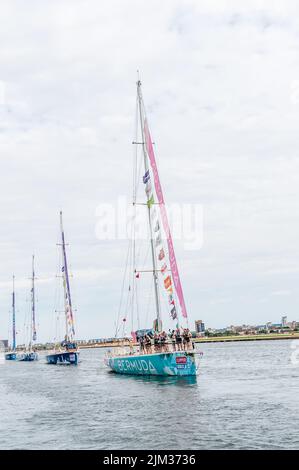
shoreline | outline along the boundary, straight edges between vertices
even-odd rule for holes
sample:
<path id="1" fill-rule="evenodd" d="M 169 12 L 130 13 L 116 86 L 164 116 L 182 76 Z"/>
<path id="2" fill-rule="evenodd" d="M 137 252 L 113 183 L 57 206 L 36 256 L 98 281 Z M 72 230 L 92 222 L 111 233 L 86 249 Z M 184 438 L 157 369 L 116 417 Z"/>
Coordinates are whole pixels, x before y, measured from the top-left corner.
<path id="1" fill-rule="evenodd" d="M 299 339 L 299 331 L 298 333 L 288 334 L 272 334 L 260 335 L 228 336 L 210 337 L 198 338 L 194 338 L 193 341 L 195 343 L 207 343 L 226 342 L 249 341 L 257 341 L 278 340 L 282 340 Z M 112 343 L 101 343 L 90 345 L 79 345 L 79 349 L 91 349 L 115 347 L 129 346 L 129 343 L 125 343 L 120 344 Z"/>
<path id="2" fill-rule="evenodd" d="M 258 335 L 226 336 L 212 337 L 194 338 L 193 342 L 197 344 L 203 343 L 234 342 L 262 341 L 277 340 L 299 340 L 299 332 L 289 334 L 272 334 Z M 79 349 L 94 349 L 123 347 L 127 347 L 131 344 L 125 341 L 121 343 L 116 343 L 112 342 L 91 344 L 78 344 Z M 38 348 L 36 352 L 49 351 L 49 349 L 45 348 Z M 138 346 L 137 342 L 134 346 Z"/>
<path id="3" fill-rule="evenodd" d="M 225 342 L 248 341 L 255 341 L 280 340 L 299 339 L 299 333 L 287 334 L 277 334 L 273 333 L 273 334 L 258 335 L 226 336 L 213 337 L 195 338 L 193 341 L 196 343 L 202 343 L 221 342 Z"/>

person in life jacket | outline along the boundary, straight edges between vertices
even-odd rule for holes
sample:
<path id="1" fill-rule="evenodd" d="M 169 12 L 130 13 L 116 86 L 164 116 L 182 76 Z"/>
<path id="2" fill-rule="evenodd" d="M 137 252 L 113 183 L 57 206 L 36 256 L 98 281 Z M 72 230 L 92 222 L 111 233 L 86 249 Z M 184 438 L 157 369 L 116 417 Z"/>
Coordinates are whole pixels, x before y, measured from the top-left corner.
<path id="1" fill-rule="evenodd" d="M 166 340 L 167 342 L 167 336 L 165 331 L 163 331 L 160 335 L 161 350 L 165 352 L 168 352 L 168 346 Z"/>
<path id="2" fill-rule="evenodd" d="M 184 328 L 183 333 L 183 346 L 184 350 L 186 350 L 190 349 L 190 342 L 191 334 L 188 328 Z"/>
<path id="3" fill-rule="evenodd" d="M 160 350 L 160 339 L 158 333 L 155 333 L 154 336 L 154 348 L 155 352 L 159 352 Z"/>
<path id="4" fill-rule="evenodd" d="M 179 328 L 177 328 L 176 333 L 176 340 L 177 350 L 181 351 L 183 350 L 182 345 L 182 339 L 181 332 Z"/>
<path id="5" fill-rule="evenodd" d="M 144 339 L 145 349 L 147 353 L 151 353 L 151 339 L 149 335 L 145 334 Z"/>
<path id="6" fill-rule="evenodd" d="M 139 338 L 140 351 L 142 354 L 146 351 L 143 350 L 145 349 L 144 346 L 144 338 L 145 337 L 141 336 Z"/>
<path id="7" fill-rule="evenodd" d="M 173 351 L 176 351 L 176 337 L 175 330 L 171 330 L 173 331 L 170 333 L 170 337 L 172 341 L 172 345 Z"/>

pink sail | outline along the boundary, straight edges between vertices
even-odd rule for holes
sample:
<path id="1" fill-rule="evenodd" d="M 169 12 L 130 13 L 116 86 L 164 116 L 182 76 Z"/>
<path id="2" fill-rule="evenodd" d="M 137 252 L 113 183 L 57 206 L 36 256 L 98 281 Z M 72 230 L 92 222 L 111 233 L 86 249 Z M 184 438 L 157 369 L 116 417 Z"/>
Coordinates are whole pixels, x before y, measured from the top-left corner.
<path id="1" fill-rule="evenodd" d="M 144 128 L 145 142 L 147 151 L 150 161 L 153 173 L 154 179 L 155 188 L 158 200 L 160 206 L 161 216 L 162 221 L 164 230 L 166 235 L 169 254 L 170 265 L 172 274 L 173 280 L 179 301 L 183 317 L 187 318 L 187 313 L 180 278 L 175 255 L 172 238 L 170 231 L 167 214 L 165 206 L 163 194 L 158 172 L 151 138 L 148 126 L 146 119 L 144 123 Z"/>

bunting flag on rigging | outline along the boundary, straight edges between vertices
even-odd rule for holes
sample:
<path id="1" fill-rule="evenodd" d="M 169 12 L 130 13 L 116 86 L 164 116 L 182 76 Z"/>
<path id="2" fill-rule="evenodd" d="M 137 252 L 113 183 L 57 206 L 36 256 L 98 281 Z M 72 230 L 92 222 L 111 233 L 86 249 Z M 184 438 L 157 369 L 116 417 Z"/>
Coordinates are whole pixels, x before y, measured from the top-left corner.
<path id="1" fill-rule="evenodd" d="M 153 194 L 151 197 L 147 202 L 148 207 L 150 208 L 154 203 L 154 199 Z"/>
<path id="2" fill-rule="evenodd" d="M 152 183 L 149 180 L 146 184 L 145 189 L 145 191 L 148 198 L 152 192 Z"/>
<path id="3" fill-rule="evenodd" d="M 137 337 L 136 332 L 132 331 L 131 334 L 134 344 L 135 343 L 137 342 Z"/>
<path id="4" fill-rule="evenodd" d="M 161 272 L 163 275 L 166 271 L 167 269 L 167 265 L 168 264 L 164 263 L 161 268 Z"/>
<path id="5" fill-rule="evenodd" d="M 161 215 L 162 222 L 167 239 L 168 251 L 169 252 L 170 266 L 175 287 L 179 301 L 183 317 L 187 318 L 187 312 L 185 304 L 183 292 L 176 260 L 173 243 L 167 216 L 162 189 L 160 181 L 151 137 L 148 126 L 146 118 L 144 122 L 144 127 L 145 143 L 147 152 L 150 162 L 153 173 L 154 179 L 155 188 L 158 201 L 160 207 Z"/>
<path id="6" fill-rule="evenodd" d="M 164 285 L 167 290 L 172 284 L 171 277 L 169 276 L 167 276 L 164 281 Z"/>
<path id="7" fill-rule="evenodd" d="M 147 170 L 143 177 L 143 183 L 146 184 L 150 178 L 149 171 L 150 170 Z"/>
<path id="8" fill-rule="evenodd" d="M 162 243 L 160 234 L 158 234 L 155 241 L 156 245 L 157 248 Z"/>
<path id="9" fill-rule="evenodd" d="M 155 245 L 156 249 L 160 246 L 160 250 L 158 256 L 159 261 L 162 262 L 165 256 L 160 226 L 159 218 L 156 211 L 155 206 L 150 214 L 150 215 L 154 229 L 155 237 Z M 164 262 L 161 267 L 161 272 L 163 277 L 167 276 L 164 281 L 164 285 L 167 292 L 168 297 L 172 297 L 170 298 L 169 303 L 171 309 L 170 314 L 171 318 L 176 319 L 177 317 L 176 311 L 175 302 L 172 296 L 172 283 L 171 274 L 168 274 L 167 264 Z M 149 208 L 154 202 L 154 198 L 152 190 L 152 186 L 150 178 L 149 171 L 147 171 L 143 177 L 143 181 L 145 185 L 145 190 L 147 197 L 148 201 L 147 203 Z M 138 280 L 139 277 L 139 273 L 135 272 L 135 276 Z"/>
<path id="10" fill-rule="evenodd" d="M 175 306 L 171 309 L 171 316 L 173 320 L 177 318 L 177 314 Z"/>

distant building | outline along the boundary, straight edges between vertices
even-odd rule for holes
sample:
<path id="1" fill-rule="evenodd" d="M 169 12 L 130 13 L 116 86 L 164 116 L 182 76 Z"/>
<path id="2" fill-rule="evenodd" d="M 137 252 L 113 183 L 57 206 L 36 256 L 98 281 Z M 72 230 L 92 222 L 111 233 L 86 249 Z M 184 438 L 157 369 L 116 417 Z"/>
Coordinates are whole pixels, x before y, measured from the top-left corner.
<path id="1" fill-rule="evenodd" d="M 202 320 L 196 320 L 195 323 L 195 329 L 196 335 L 200 335 L 204 333 L 205 331 L 205 325 Z"/>
<path id="2" fill-rule="evenodd" d="M 281 322 L 281 324 L 283 328 L 287 326 L 287 316 L 283 316 Z"/>
<path id="3" fill-rule="evenodd" d="M 297 321 L 293 321 L 289 323 L 288 324 L 289 328 L 292 330 L 293 330 L 297 329 L 297 325 L 298 325 Z"/>

